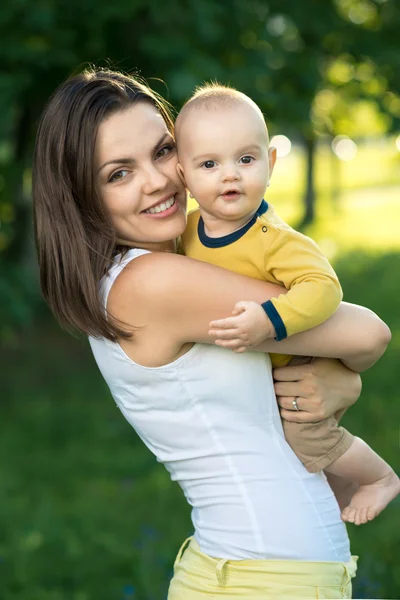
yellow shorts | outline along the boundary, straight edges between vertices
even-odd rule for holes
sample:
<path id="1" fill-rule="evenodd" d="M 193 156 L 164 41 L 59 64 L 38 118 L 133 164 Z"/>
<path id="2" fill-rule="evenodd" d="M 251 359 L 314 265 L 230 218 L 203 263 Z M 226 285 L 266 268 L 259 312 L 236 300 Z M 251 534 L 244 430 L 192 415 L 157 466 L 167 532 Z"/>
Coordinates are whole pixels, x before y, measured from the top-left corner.
<path id="1" fill-rule="evenodd" d="M 357 557 L 352 557 L 349 563 L 296 561 L 287 560 L 231 560 L 212 558 L 201 552 L 197 542 L 192 538 L 188 538 L 179 551 L 174 566 L 174 575 L 169 588 L 168 600 L 239 600 L 261 600 L 326 599 L 351 598 L 351 578 L 355 576 Z"/>

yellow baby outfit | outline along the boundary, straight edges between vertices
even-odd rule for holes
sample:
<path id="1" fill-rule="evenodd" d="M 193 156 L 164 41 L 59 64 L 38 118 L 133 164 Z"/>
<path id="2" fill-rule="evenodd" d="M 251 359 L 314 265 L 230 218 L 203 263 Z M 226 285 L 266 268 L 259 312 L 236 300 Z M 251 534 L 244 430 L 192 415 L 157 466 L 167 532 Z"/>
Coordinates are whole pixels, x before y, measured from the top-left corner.
<path id="1" fill-rule="evenodd" d="M 253 218 L 244 226 L 231 234 L 217 238 L 208 237 L 198 208 L 189 214 L 187 227 L 182 237 L 184 251 L 186 256 L 210 263 L 253 278 L 283 285 L 290 291 L 266 302 L 263 306 L 276 331 L 276 339 L 280 340 L 297 333 L 314 327 L 325 321 L 337 310 L 342 298 L 342 293 L 339 281 L 333 269 L 314 241 L 293 229 L 277 216 L 273 208 L 263 200 Z"/>

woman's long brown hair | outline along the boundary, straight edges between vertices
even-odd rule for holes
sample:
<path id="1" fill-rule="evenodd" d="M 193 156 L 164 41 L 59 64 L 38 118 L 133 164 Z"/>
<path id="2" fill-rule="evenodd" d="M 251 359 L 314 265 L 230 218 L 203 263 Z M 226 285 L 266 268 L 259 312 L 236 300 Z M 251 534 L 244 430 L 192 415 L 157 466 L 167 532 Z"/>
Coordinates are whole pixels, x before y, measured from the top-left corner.
<path id="1" fill-rule="evenodd" d="M 173 133 L 173 120 L 167 103 L 145 84 L 132 76 L 108 70 L 88 69 L 63 83 L 51 97 L 41 117 L 36 140 L 33 163 L 33 196 L 35 236 L 39 262 L 41 288 L 46 301 L 62 326 L 96 337 L 104 337 L 111 340 L 130 335 L 117 321 L 107 316 L 99 298 L 99 281 L 106 272 L 116 251 L 117 243 L 111 221 L 96 191 L 94 172 L 95 144 L 99 126 L 105 118 L 138 102 L 147 102 L 155 106 L 163 117 L 170 132 Z"/>

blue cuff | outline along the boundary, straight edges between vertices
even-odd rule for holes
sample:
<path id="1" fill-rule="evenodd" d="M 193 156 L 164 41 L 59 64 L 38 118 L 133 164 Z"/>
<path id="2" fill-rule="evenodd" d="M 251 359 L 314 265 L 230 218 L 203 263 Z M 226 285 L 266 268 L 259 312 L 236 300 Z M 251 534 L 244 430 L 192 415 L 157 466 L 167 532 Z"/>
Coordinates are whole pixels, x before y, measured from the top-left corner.
<path id="1" fill-rule="evenodd" d="M 287 333 L 286 328 L 278 312 L 272 302 L 269 300 L 261 304 L 262 307 L 269 318 L 271 322 L 275 329 L 276 335 L 276 341 L 281 341 L 287 337 Z"/>

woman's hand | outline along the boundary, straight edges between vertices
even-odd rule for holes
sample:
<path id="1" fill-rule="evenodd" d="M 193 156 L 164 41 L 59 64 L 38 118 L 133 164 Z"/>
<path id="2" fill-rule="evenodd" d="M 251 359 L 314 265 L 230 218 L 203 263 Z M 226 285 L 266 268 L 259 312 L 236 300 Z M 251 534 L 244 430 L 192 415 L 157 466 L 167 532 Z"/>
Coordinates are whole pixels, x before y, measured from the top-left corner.
<path id="1" fill-rule="evenodd" d="M 333 415 L 339 418 L 348 407 L 355 403 L 361 392 L 361 379 L 358 373 L 350 370 L 339 361 L 335 359 L 315 358 L 308 364 L 289 366 L 274 369 L 275 391 L 282 418 L 296 422 L 316 422 Z M 296 399 L 299 410 L 294 409 L 293 399 Z"/>

